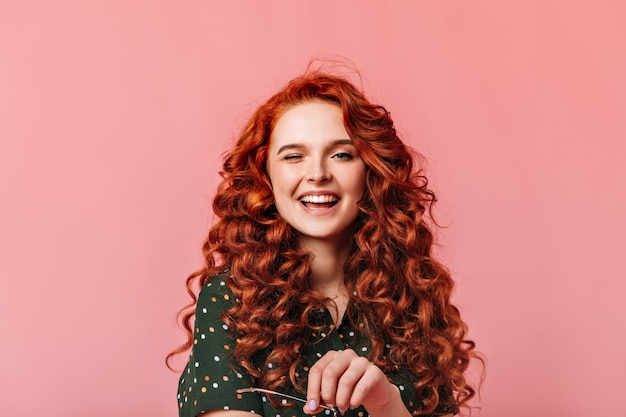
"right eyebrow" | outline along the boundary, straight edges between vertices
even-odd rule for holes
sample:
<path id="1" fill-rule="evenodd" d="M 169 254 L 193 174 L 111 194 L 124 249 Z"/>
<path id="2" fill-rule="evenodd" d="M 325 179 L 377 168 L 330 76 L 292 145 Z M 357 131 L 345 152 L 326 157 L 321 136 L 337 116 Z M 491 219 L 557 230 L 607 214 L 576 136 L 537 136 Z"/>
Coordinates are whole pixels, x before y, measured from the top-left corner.
<path id="1" fill-rule="evenodd" d="M 280 147 L 276 153 L 277 156 L 283 152 L 294 149 L 300 149 L 304 148 L 304 145 L 303 144 L 295 143 L 293 144 L 288 144 L 281 147 Z"/>

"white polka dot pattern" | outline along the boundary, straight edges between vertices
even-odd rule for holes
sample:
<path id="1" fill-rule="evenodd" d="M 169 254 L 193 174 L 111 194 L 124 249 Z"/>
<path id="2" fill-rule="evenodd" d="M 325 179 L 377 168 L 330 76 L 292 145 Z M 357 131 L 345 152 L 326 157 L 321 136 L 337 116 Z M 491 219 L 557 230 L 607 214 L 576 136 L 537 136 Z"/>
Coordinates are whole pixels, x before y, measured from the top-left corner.
<path id="1" fill-rule="evenodd" d="M 201 291 L 198 298 L 192 350 L 188 364 L 180 379 L 177 399 L 180 417 L 195 417 L 205 411 L 222 409 L 242 410 L 265 416 L 300 417 L 311 417 L 302 411 L 301 406 L 279 401 L 276 407 L 265 396 L 258 393 L 235 393 L 237 389 L 255 386 L 253 379 L 241 366 L 235 365 L 231 357 L 237 342 L 231 335 L 227 325 L 220 319 L 220 313 L 237 302 L 225 282 L 226 274 L 215 276 Z M 345 320 L 335 329 L 329 311 L 323 310 L 319 315 L 319 324 L 327 327 L 317 334 L 313 331 L 311 343 L 304 348 L 301 354 L 305 359 L 305 363 L 298 373 L 305 376 L 311 366 L 329 350 L 353 349 L 359 355 L 366 356 L 369 352 L 369 342 L 359 337 L 359 333 L 349 324 L 350 320 Z M 412 385 L 409 379 L 398 374 L 388 375 L 400 388 L 403 399 L 409 410 L 415 410 L 418 403 L 410 390 L 404 387 Z M 361 407 L 345 412 L 346 417 L 364 417 L 368 413 Z M 266 369 L 273 369 L 278 365 L 270 362 Z M 321 413 L 315 417 L 321 417 L 327 414 Z"/>

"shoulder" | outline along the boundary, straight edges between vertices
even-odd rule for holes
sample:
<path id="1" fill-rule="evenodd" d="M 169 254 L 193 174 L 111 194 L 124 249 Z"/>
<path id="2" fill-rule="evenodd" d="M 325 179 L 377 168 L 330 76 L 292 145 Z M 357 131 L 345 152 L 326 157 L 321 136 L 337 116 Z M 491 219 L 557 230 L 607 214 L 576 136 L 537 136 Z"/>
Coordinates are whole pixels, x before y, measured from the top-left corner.
<path id="1" fill-rule="evenodd" d="M 217 295 L 221 296 L 228 295 L 227 299 L 232 296 L 232 292 L 227 284 L 230 277 L 230 269 L 226 269 L 221 272 L 209 278 L 207 282 L 201 287 L 199 296 L 213 296 Z"/>
<path id="2" fill-rule="evenodd" d="M 211 277 L 201 288 L 198 296 L 196 316 L 198 317 L 200 313 L 206 313 L 210 311 L 216 312 L 220 312 L 231 307 L 235 302 L 233 294 L 227 283 L 230 276 L 228 269 Z"/>

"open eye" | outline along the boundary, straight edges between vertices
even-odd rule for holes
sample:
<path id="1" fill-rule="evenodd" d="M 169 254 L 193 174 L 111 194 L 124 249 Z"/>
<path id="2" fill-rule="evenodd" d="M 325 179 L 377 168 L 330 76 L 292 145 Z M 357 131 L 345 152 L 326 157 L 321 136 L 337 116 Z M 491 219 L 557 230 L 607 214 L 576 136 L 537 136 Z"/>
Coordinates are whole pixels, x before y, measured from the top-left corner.
<path id="1" fill-rule="evenodd" d="M 350 153 L 346 152 L 338 152 L 332 156 L 332 158 L 340 160 L 351 160 L 355 157 Z"/>

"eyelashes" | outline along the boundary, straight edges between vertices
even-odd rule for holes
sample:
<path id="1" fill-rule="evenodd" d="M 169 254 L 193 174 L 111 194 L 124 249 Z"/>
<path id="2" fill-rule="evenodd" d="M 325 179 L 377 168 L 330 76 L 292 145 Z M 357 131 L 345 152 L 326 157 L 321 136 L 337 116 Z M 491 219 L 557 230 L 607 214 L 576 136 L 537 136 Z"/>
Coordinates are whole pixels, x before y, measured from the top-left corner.
<path id="1" fill-rule="evenodd" d="M 304 157 L 303 156 L 298 154 L 291 154 L 284 156 L 282 159 L 286 161 L 293 162 L 300 160 Z"/>
<path id="2" fill-rule="evenodd" d="M 350 160 L 354 159 L 354 155 L 350 153 L 346 152 L 339 152 L 332 156 L 332 158 L 342 160 Z"/>
<path id="3" fill-rule="evenodd" d="M 353 160 L 356 156 L 352 153 L 343 151 L 335 153 L 330 157 L 333 159 L 343 161 L 348 161 Z M 305 158 L 305 155 L 301 154 L 288 154 L 284 156 L 283 155 L 282 160 L 289 162 L 296 162 L 301 160 Z"/>

